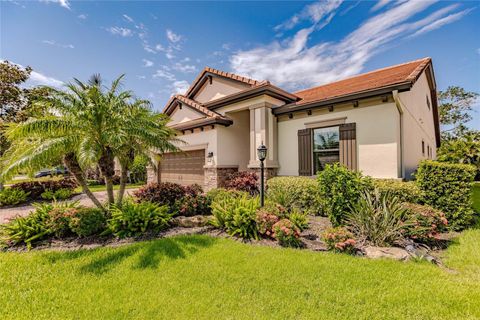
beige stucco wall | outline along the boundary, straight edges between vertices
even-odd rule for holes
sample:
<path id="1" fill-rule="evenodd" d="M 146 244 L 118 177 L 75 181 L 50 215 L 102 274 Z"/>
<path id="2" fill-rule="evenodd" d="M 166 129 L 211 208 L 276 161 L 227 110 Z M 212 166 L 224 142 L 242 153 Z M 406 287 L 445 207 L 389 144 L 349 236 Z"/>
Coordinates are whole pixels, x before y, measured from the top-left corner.
<path id="1" fill-rule="evenodd" d="M 335 119 L 346 117 L 345 123 L 356 122 L 357 148 L 357 158 L 359 170 L 367 175 L 378 178 L 398 178 L 400 173 L 399 164 L 399 114 L 393 101 L 383 103 L 378 99 L 370 101 L 360 102 L 359 107 L 355 108 L 351 105 L 336 106 L 334 111 L 322 110 L 314 111 L 311 116 L 304 115 L 294 115 L 293 119 L 283 116 L 278 123 L 278 147 L 279 175 L 298 175 L 298 139 L 297 134 L 298 130 L 303 129 L 311 122 Z"/>
<path id="2" fill-rule="evenodd" d="M 420 160 L 428 158 L 428 146 L 432 151 L 432 158 L 436 159 L 436 152 L 435 133 L 432 103 L 432 99 L 426 75 L 423 72 L 417 81 L 409 91 L 399 93 L 399 97 L 404 110 L 403 116 L 404 132 L 403 151 L 405 178 L 412 179 L 412 174 L 417 168 Z M 425 143 L 425 154 L 422 154 L 422 139 Z M 427 95 L 430 102 L 430 110 L 427 105 Z"/>
<path id="3" fill-rule="evenodd" d="M 172 114 L 170 115 L 171 121 L 168 125 L 174 125 L 180 123 L 205 117 L 206 116 L 202 114 L 183 104 L 182 108 L 176 107 Z"/>
<path id="4" fill-rule="evenodd" d="M 194 97 L 193 99 L 201 103 L 205 103 L 211 101 L 242 91 L 250 87 L 246 84 L 237 82 L 238 81 L 232 81 L 216 77 L 212 77 L 212 84 L 210 84 L 208 80 Z"/>
<path id="5" fill-rule="evenodd" d="M 233 120 L 233 125 L 228 127 L 218 126 L 217 129 L 217 142 L 218 158 L 217 165 L 222 166 L 238 166 L 239 171 L 246 170 L 249 160 L 249 152 L 250 144 L 249 140 L 250 120 L 250 115 L 248 110 L 236 112 L 226 114 Z"/>

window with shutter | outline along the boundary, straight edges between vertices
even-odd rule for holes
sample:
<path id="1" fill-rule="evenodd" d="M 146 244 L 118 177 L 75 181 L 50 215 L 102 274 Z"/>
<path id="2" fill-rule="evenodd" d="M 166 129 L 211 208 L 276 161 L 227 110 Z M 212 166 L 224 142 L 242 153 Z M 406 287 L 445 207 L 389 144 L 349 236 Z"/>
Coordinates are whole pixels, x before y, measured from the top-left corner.
<path id="1" fill-rule="evenodd" d="M 311 133 L 312 129 L 307 129 L 298 130 L 298 145 L 299 167 L 299 176 L 312 176 L 312 142 Z"/>
<path id="2" fill-rule="evenodd" d="M 344 165 L 351 170 L 357 170 L 357 162 L 356 131 L 356 123 L 346 123 L 348 124 L 343 124 L 339 126 L 340 140 L 339 147 L 340 145 L 340 163 Z"/>

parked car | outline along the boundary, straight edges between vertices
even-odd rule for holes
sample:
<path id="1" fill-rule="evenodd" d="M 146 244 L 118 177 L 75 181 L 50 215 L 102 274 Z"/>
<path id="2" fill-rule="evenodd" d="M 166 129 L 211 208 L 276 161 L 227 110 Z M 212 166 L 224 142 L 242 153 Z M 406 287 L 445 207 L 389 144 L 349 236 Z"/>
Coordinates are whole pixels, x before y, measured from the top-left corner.
<path id="1" fill-rule="evenodd" d="M 51 176 L 49 177 L 60 175 L 68 175 L 69 173 L 69 172 L 66 168 L 62 167 L 57 167 L 53 169 L 45 169 L 38 172 L 36 173 L 34 177 L 37 178 Z"/>

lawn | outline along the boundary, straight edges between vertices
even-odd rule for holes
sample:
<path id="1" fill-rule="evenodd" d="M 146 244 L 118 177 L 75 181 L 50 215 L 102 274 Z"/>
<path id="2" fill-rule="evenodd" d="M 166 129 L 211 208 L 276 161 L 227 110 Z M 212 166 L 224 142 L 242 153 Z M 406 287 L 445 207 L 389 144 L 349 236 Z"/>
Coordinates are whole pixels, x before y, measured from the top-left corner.
<path id="1" fill-rule="evenodd" d="M 205 236 L 186 236 L 139 243 L 122 247 L 63 252 L 0 253 L 0 319 L 120 319 L 124 318 L 149 319 L 369 319 L 480 319 L 480 230 L 471 230 L 463 233 L 456 244 L 450 247 L 444 259 L 451 272 L 425 262 L 401 262 L 382 260 L 377 261 L 331 253 L 317 253 L 291 249 L 281 249 L 243 244 L 227 239 L 218 239 Z"/>
<path id="2" fill-rule="evenodd" d="M 93 185 L 88 188 L 93 192 L 102 191 L 106 191 L 106 186 L 104 185 Z M 126 189 L 138 188 L 144 185 L 143 183 L 138 183 L 136 184 L 130 184 L 126 185 Z M 82 188 L 81 187 L 77 187 L 75 190 L 75 192 L 81 193 L 82 192 Z M 114 190 L 118 190 L 119 189 L 119 185 L 114 185 L 113 188 Z"/>

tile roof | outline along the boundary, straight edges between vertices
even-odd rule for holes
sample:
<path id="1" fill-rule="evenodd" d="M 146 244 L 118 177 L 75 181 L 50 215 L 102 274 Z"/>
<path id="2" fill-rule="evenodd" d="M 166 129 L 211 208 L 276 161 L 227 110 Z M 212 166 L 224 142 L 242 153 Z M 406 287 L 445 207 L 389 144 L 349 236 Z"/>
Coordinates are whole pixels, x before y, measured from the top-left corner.
<path id="1" fill-rule="evenodd" d="M 223 116 L 215 112 L 208 109 L 198 102 L 179 94 L 178 94 L 174 96 L 174 98 L 198 111 L 202 113 L 208 117 L 219 118 L 224 118 Z"/>
<path id="2" fill-rule="evenodd" d="M 327 100 L 335 98 L 377 89 L 403 83 L 413 83 L 425 68 L 431 61 L 431 58 L 425 58 L 417 60 L 393 66 L 376 70 L 331 83 L 308 89 L 296 92 L 294 93 L 302 99 L 295 104 L 300 105 L 320 101 Z"/>
<path id="3" fill-rule="evenodd" d="M 208 72 L 214 74 L 224 77 L 228 78 L 248 84 L 252 86 L 258 85 L 262 82 L 257 80 L 242 76 L 232 73 L 223 71 L 209 67 L 205 67 L 203 72 Z"/>

